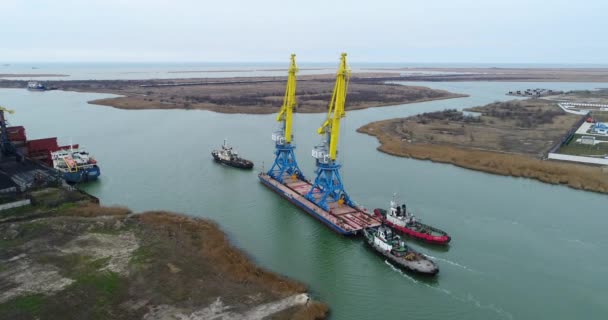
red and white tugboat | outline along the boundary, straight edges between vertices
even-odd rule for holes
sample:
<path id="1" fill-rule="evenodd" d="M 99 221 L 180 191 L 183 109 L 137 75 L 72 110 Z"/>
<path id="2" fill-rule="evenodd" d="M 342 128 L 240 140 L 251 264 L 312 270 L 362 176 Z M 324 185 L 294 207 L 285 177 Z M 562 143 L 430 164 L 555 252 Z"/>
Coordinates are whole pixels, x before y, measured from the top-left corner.
<path id="1" fill-rule="evenodd" d="M 373 213 L 387 225 L 407 235 L 416 239 L 419 239 L 428 243 L 444 245 L 450 243 L 451 237 L 446 232 L 420 222 L 416 218 L 412 213 L 408 211 L 405 204 L 397 205 L 395 201 L 391 200 L 389 211 L 383 209 L 375 208 Z"/>

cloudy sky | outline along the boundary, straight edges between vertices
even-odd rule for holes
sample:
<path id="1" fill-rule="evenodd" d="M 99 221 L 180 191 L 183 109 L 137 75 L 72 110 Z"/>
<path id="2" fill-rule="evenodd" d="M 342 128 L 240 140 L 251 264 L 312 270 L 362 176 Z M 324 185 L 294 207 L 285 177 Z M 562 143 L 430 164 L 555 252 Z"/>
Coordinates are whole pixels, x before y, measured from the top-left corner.
<path id="1" fill-rule="evenodd" d="M 508 0 L 349 0 L 260 0 L 256 1 L 220 0 L 0 0 L 0 61 L 10 62 L 29 61 L 219 61 L 283 61 L 288 53 L 295 52 L 301 61 L 319 62 L 334 61 L 341 51 L 348 52 L 352 61 L 371 62 L 572 63 L 608 64 L 608 0 Z"/>

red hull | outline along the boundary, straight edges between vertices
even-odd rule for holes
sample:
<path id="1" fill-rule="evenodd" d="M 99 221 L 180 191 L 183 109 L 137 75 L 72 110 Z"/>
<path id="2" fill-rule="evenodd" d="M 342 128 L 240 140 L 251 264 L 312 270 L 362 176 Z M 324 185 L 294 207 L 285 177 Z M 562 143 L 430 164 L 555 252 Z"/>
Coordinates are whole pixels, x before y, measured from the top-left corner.
<path id="1" fill-rule="evenodd" d="M 384 223 L 390 227 L 399 231 L 409 236 L 414 238 L 419 239 L 428 243 L 433 244 L 445 245 L 449 243 L 451 239 L 448 235 L 438 236 L 433 236 L 425 233 L 421 233 L 408 228 L 396 225 L 386 220 L 382 215 L 378 209 L 374 209 L 374 214 Z"/>

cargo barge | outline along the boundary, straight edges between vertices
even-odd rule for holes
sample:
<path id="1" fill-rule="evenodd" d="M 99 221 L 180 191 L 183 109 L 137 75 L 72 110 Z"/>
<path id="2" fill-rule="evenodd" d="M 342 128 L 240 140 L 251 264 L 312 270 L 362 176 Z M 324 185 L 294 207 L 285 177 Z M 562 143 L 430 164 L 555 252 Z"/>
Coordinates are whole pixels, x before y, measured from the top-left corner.
<path id="1" fill-rule="evenodd" d="M 340 119 L 345 116 L 344 106 L 346 98 L 348 80 L 351 72 L 346 63 L 346 54 L 342 53 L 331 100 L 328 106 L 328 113 L 317 133 L 323 136 L 322 144 L 314 147 L 312 154 L 316 163 L 316 177 L 313 183 L 306 179 L 299 167 L 296 159 L 293 129 L 293 115 L 297 101 L 296 96 L 296 74 L 298 70 L 295 61 L 295 55 L 291 55 L 291 63 L 289 69 L 284 101 L 276 119 L 280 124 L 279 129 L 272 134 L 272 139 L 275 144 L 275 160 L 269 171 L 258 175 L 261 182 L 267 187 L 288 200 L 338 233 L 347 236 L 361 234 L 364 229 L 381 225 L 380 219 L 375 217 L 350 199 L 342 183 L 339 170 L 341 166 L 337 159 L 337 149 L 339 137 Z"/>
<path id="2" fill-rule="evenodd" d="M 285 198 L 295 205 L 323 223 L 339 234 L 347 236 L 352 236 L 361 234 L 363 229 L 381 225 L 381 221 L 372 216 L 364 208 L 345 204 L 341 204 L 337 201 L 330 202 L 328 211 L 318 206 L 310 200 L 306 199 L 305 195 L 311 190 L 313 184 L 297 177 L 289 176 L 284 177 L 284 183 L 281 183 L 265 173 L 260 173 L 258 176 L 263 185 Z"/>

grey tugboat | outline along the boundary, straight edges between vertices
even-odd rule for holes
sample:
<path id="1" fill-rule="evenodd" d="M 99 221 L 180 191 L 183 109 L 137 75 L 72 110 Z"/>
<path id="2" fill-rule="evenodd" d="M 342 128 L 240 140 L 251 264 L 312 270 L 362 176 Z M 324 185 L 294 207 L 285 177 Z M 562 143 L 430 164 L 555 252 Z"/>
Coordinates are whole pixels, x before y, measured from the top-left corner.
<path id="1" fill-rule="evenodd" d="M 387 226 L 381 225 L 382 226 L 364 229 L 364 234 L 367 244 L 380 254 L 389 259 L 392 263 L 405 270 L 427 275 L 436 275 L 440 270 L 434 262 L 424 255 L 407 246 L 404 241 Z"/>
<path id="2" fill-rule="evenodd" d="M 223 164 L 237 168 L 244 169 L 252 169 L 254 165 L 253 166 L 253 162 L 239 157 L 237 151 L 227 145 L 226 138 L 220 150 L 212 150 L 212 155 L 215 161 Z"/>

